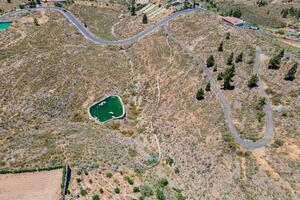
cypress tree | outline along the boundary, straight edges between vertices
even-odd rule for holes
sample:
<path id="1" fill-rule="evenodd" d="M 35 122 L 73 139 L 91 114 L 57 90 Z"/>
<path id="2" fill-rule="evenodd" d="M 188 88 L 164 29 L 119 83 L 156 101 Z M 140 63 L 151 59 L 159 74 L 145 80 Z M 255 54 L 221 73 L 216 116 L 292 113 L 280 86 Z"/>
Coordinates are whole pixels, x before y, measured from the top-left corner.
<path id="1" fill-rule="evenodd" d="M 236 58 L 236 63 L 239 63 L 243 61 L 243 52 L 241 52 Z"/>
<path id="2" fill-rule="evenodd" d="M 210 81 L 209 81 L 206 86 L 205 90 L 207 91 L 211 91 L 211 86 Z"/>
<path id="3" fill-rule="evenodd" d="M 232 65 L 233 63 L 233 51 L 227 59 L 227 65 Z"/>
<path id="4" fill-rule="evenodd" d="M 211 55 L 207 60 L 207 66 L 208 68 L 213 67 L 215 63 L 213 55 Z"/>
<path id="5" fill-rule="evenodd" d="M 286 80 L 293 81 L 296 77 L 296 76 L 298 65 L 296 62 L 289 70 L 287 74 L 285 75 L 284 79 Z"/>
<path id="6" fill-rule="evenodd" d="M 144 14 L 143 18 L 142 22 L 143 20 L 143 24 L 147 24 L 148 23 L 148 19 L 146 14 Z"/>
<path id="7" fill-rule="evenodd" d="M 257 82 L 259 81 L 259 78 L 257 74 L 253 75 L 252 75 L 248 83 L 248 87 L 252 88 L 257 86 Z"/>
<path id="8" fill-rule="evenodd" d="M 197 100 L 203 100 L 204 98 L 204 91 L 201 87 L 197 92 L 196 97 Z"/>
<path id="9" fill-rule="evenodd" d="M 219 46 L 218 49 L 219 52 L 222 52 L 223 50 L 223 45 L 224 45 L 223 41 L 222 41 Z"/>

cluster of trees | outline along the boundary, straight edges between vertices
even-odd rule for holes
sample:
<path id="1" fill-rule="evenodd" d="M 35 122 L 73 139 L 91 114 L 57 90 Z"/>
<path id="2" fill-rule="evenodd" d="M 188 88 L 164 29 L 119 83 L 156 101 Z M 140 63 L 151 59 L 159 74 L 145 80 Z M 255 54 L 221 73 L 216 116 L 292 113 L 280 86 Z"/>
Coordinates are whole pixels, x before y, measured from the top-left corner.
<path id="1" fill-rule="evenodd" d="M 196 95 L 196 99 L 199 100 L 199 101 L 204 99 L 204 90 L 201 88 L 197 91 Z M 206 84 L 205 91 L 209 92 L 210 90 L 211 92 L 211 86 L 210 81 Z"/>
<path id="2" fill-rule="evenodd" d="M 230 11 L 224 11 L 219 14 L 222 16 L 231 16 L 239 18 L 243 17 L 242 16 L 242 12 L 240 8 L 234 8 L 232 9 L 228 10 Z"/>
<path id="3" fill-rule="evenodd" d="M 280 67 L 281 61 L 284 56 L 284 50 L 282 49 L 279 53 L 271 58 L 268 65 L 269 69 L 279 69 Z"/>
<path id="4" fill-rule="evenodd" d="M 292 7 L 290 8 L 286 8 L 282 9 L 281 14 L 283 18 L 287 18 L 289 16 L 297 18 L 295 19 L 300 19 L 300 8 L 296 8 Z"/>

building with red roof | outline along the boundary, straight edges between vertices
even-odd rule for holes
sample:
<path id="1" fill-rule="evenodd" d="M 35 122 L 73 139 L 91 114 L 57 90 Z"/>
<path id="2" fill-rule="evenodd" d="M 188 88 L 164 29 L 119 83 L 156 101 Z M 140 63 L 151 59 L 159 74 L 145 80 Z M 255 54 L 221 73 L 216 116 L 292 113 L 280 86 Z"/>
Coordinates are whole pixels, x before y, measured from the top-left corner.
<path id="1" fill-rule="evenodd" d="M 223 20 L 221 21 L 225 21 L 225 22 L 235 26 L 243 26 L 245 25 L 245 21 L 242 20 L 238 18 L 229 16 L 227 17 L 219 16 L 219 19 Z"/>

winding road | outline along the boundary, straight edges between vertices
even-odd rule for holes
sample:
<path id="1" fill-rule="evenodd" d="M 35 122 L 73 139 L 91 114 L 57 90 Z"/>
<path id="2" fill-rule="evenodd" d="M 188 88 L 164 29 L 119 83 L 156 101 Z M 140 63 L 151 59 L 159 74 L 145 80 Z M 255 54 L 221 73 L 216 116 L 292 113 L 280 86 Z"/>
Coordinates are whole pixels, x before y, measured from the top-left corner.
<path id="1" fill-rule="evenodd" d="M 261 79 L 258 83 L 258 88 L 260 95 L 267 99 L 267 103 L 264 108 L 264 110 L 266 117 L 265 133 L 263 138 L 255 142 L 242 139 L 239 135 L 235 127 L 231 116 L 231 112 L 230 105 L 221 90 L 221 89 L 214 79 L 211 73 L 204 62 L 192 52 L 192 50 L 183 43 L 170 34 L 166 28 L 165 32 L 168 38 L 172 40 L 179 45 L 183 49 L 194 59 L 196 63 L 202 67 L 204 72 L 207 76 L 211 83 L 211 87 L 218 98 L 222 106 L 226 121 L 230 129 L 231 134 L 235 139 L 237 143 L 241 146 L 251 150 L 263 147 L 269 143 L 273 136 L 273 121 L 272 110 L 269 98 L 264 90 L 264 85 Z M 0 21 L 9 17 L 15 16 L 15 15 L 28 12 L 32 10 L 46 9 L 53 10 L 60 12 L 89 40 L 96 44 L 103 45 L 123 45 L 132 43 L 136 42 L 162 27 L 175 18 L 179 16 L 194 12 L 204 11 L 202 8 L 192 9 L 188 9 L 176 12 L 166 17 L 149 28 L 141 32 L 134 36 L 125 39 L 115 40 L 115 41 L 98 38 L 88 31 L 75 16 L 70 12 L 63 9 L 65 8 L 45 6 L 34 8 L 28 8 L 21 10 L 14 11 L 0 16 Z M 256 55 L 256 61 L 253 69 L 253 73 L 258 75 L 260 63 L 262 52 L 260 48 L 257 48 Z M 295 58 L 292 55 L 288 54 L 287 56 Z"/>
<path id="2" fill-rule="evenodd" d="M 197 64 L 201 66 L 203 70 L 210 82 L 212 88 L 214 92 L 218 98 L 222 106 L 226 121 L 230 129 L 231 134 L 239 145 L 248 149 L 254 150 L 255 149 L 260 148 L 268 144 L 272 140 L 273 134 L 273 122 L 272 111 L 271 107 L 270 102 L 266 93 L 265 93 L 263 84 L 261 80 L 258 83 L 258 89 L 261 96 L 266 97 L 267 103 L 264 108 L 264 111 L 266 115 L 267 120 L 266 121 L 265 135 L 262 139 L 255 142 L 245 140 L 240 137 L 235 127 L 231 116 L 231 112 L 230 105 L 227 100 L 225 96 L 222 92 L 221 89 L 214 79 L 210 71 L 205 63 L 198 57 L 194 54 L 190 48 L 169 33 L 170 32 L 165 28 L 165 32 L 168 38 L 172 40 L 176 43 L 190 55 L 194 59 Z M 253 70 L 253 74 L 258 74 L 260 63 L 260 57 L 262 53 L 260 49 L 261 48 L 257 48 L 256 55 L 256 59 Z"/>
<path id="3" fill-rule="evenodd" d="M 164 18 L 160 21 L 155 24 L 151 27 L 143 31 L 132 37 L 126 38 L 127 39 L 114 40 L 116 41 L 103 39 L 97 37 L 87 30 L 77 18 L 70 12 L 61 7 L 45 6 L 39 6 L 41 7 L 31 8 L 27 8 L 7 13 L 1 16 L 0 17 L 0 21 L 6 18 L 14 16 L 18 14 L 29 12 L 33 10 L 36 10 L 45 9 L 57 11 L 61 13 L 80 31 L 87 39 L 96 44 L 103 45 L 124 45 L 136 42 L 154 32 L 175 18 L 179 16 L 194 12 L 200 11 L 204 10 L 202 8 L 192 9 L 188 9 L 176 12 Z"/>

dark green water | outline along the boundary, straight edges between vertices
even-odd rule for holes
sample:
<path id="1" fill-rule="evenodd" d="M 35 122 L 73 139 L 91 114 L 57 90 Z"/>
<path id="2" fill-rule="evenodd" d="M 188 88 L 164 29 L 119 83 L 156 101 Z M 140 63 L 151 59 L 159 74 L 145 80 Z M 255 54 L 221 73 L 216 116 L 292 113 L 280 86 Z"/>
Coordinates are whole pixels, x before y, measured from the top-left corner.
<path id="1" fill-rule="evenodd" d="M 0 31 L 5 29 L 11 26 L 12 24 L 12 22 L 0 22 Z"/>
<path id="2" fill-rule="evenodd" d="M 101 122 L 105 122 L 109 120 L 123 117 L 125 113 L 125 111 L 123 107 L 123 103 L 121 99 L 117 96 L 110 96 L 106 98 L 99 102 L 98 102 L 90 107 L 89 110 L 90 117 L 91 117 Z"/>

